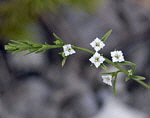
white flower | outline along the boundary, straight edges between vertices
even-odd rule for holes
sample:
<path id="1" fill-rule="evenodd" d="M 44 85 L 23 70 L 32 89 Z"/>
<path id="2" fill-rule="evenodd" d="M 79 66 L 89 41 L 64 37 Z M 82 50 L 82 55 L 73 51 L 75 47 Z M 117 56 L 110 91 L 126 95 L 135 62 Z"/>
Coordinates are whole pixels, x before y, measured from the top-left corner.
<path id="1" fill-rule="evenodd" d="M 100 65 L 101 64 L 105 61 L 105 58 L 98 53 L 97 52 L 89 59 L 91 62 L 92 63 L 96 66 L 97 69 Z"/>
<path id="2" fill-rule="evenodd" d="M 76 53 L 75 50 L 72 49 L 71 44 L 66 44 L 68 45 L 64 45 L 63 48 L 65 55 L 66 56 L 71 55 L 75 53 Z"/>
<path id="3" fill-rule="evenodd" d="M 122 51 L 115 51 L 111 52 L 112 61 L 115 62 L 121 62 L 125 61 L 124 58 Z"/>
<path id="4" fill-rule="evenodd" d="M 112 86 L 112 76 L 110 75 L 103 75 L 102 78 L 104 83 L 109 85 Z"/>
<path id="5" fill-rule="evenodd" d="M 106 45 L 102 42 L 104 41 L 102 41 L 98 38 L 95 39 L 95 40 L 90 43 L 90 45 L 96 50 L 94 51 L 98 51 L 104 47 Z"/>

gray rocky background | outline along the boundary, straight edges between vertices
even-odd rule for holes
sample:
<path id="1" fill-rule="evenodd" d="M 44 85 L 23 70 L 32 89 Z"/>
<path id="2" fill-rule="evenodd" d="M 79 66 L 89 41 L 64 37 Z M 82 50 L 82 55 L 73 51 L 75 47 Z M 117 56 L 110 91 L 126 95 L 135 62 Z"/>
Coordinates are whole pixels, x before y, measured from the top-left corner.
<path id="1" fill-rule="evenodd" d="M 118 94 L 116 98 L 113 97 L 112 88 L 102 83 L 101 74 L 102 70 L 90 66 L 90 62 L 88 60 L 91 55 L 78 51 L 77 54 L 70 56 L 67 61 L 66 65 L 62 68 L 61 63 L 62 58 L 58 54 L 59 50 L 51 50 L 44 53 L 25 56 L 21 53 L 13 55 L 5 51 L 3 47 L 5 43 L 1 40 L 0 47 L 0 118 L 150 118 L 150 91 L 133 81 L 124 82 L 124 75 L 119 75 L 117 83 L 117 88 Z M 136 0 L 106 0 L 95 13 L 88 13 L 80 9 L 73 8 L 68 6 L 63 6 L 60 14 L 52 14 L 44 15 L 39 19 L 39 23 L 32 24 L 30 28 L 35 36 L 34 41 L 43 43 L 46 42 L 51 43 L 55 40 L 51 33 L 54 32 L 67 42 L 76 45 L 87 48 L 92 49 L 89 44 L 94 38 L 103 36 L 103 34 L 111 28 L 113 32 L 106 44 L 105 48 L 102 51 L 106 57 L 110 58 L 110 52 L 115 49 L 122 50 L 124 53 L 125 59 L 137 63 L 137 69 L 136 73 L 147 78 L 146 83 L 150 83 L 150 60 L 150 14 L 149 1 L 143 2 Z M 109 67 L 111 71 L 115 68 Z"/>

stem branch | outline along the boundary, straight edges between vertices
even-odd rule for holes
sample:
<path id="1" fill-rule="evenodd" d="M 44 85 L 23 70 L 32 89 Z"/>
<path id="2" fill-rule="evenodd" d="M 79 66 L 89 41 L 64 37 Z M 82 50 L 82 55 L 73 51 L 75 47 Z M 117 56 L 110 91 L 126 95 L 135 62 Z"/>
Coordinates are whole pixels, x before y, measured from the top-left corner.
<path id="1" fill-rule="evenodd" d="M 105 61 L 111 65 L 115 67 L 128 76 L 128 71 L 127 71 L 120 66 L 118 64 L 114 63 L 110 60 L 105 57 Z M 95 52 L 87 49 L 75 46 L 72 45 L 72 47 L 76 50 L 80 50 L 86 52 L 90 54 L 94 54 Z M 137 82 L 145 87 L 145 88 L 150 89 L 150 85 L 149 85 L 144 82 L 140 80 L 134 80 Z"/>

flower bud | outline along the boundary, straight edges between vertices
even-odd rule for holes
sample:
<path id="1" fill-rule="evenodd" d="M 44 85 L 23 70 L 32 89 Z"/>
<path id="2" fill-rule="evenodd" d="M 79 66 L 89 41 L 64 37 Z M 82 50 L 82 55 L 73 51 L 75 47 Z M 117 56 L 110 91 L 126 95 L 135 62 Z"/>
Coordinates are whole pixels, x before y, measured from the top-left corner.
<path id="1" fill-rule="evenodd" d="M 61 40 L 57 40 L 53 42 L 57 45 L 63 45 L 64 44 Z"/>

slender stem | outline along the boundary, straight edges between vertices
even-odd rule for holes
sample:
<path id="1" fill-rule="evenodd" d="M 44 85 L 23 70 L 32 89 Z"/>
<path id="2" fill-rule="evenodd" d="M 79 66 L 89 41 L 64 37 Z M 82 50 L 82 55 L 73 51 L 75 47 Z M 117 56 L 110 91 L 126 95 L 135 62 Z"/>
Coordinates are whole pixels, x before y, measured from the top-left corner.
<path id="1" fill-rule="evenodd" d="M 110 64 L 117 68 L 122 72 L 128 75 L 128 72 L 117 64 L 112 62 L 112 61 L 106 58 L 105 57 L 105 61 Z"/>
<path id="2" fill-rule="evenodd" d="M 149 85 L 144 82 L 140 80 L 134 80 L 137 82 L 142 85 L 148 89 L 150 89 L 150 85 Z"/>
<path id="3" fill-rule="evenodd" d="M 46 45 L 49 49 L 62 48 L 62 45 Z"/>
<path id="4" fill-rule="evenodd" d="M 94 54 L 95 52 L 87 49 L 75 46 L 72 45 L 73 48 L 77 50 L 79 50 L 90 53 L 90 54 Z"/>

